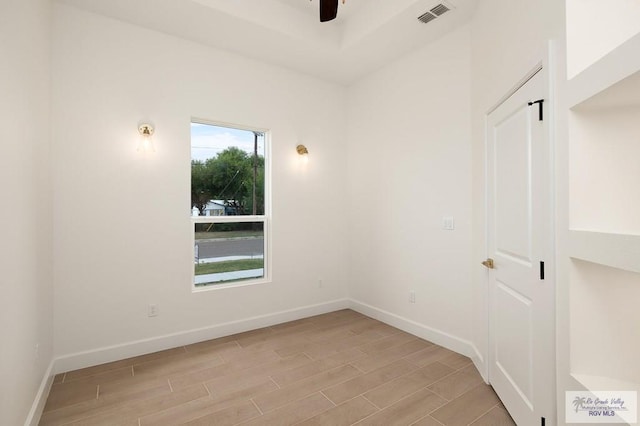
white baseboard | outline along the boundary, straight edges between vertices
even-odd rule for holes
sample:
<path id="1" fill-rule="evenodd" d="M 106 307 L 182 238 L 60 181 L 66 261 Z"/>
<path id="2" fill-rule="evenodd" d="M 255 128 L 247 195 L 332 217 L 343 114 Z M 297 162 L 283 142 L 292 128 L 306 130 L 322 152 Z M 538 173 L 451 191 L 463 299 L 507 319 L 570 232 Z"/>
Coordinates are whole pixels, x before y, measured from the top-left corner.
<path id="1" fill-rule="evenodd" d="M 182 332 L 131 342 L 63 356 L 55 359 L 53 363 L 53 370 L 50 375 L 124 359 L 149 353 L 217 338 L 321 314 L 349 308 L 402 330 L 461 354 L 470 357 L 480 372 L 485 371 L 483 357 L 471 342 L 417 322 L 352 299 L 340 299 L 333 301 L 269 314 Z"/>
<path id="2" fill-rule="evenodd" d="M 485 383 L 489 384 L 488 367 L 483 356 L 477 347 L 473 343 L 472 347 L 475 354 L 471 358 L 476 368 L 483 379 Z"/>
<path id="3" fill-rule="evenodd" d="M 427 326 L 414 321 L 369 305 L 355 300 L 351 299 L 350 304 L 351 309 L 404 331 L 471 358 L 475 357 L 477 352 L 471 342 L 457 337 L 442 331 Z"/>
<path id="4" fill-rule="evenodd" d="M 349 308 L 351 304 L 347 298 L 333 301 L 249 318 L 152 338 L 62 356 L 55 359 L 53 370 L 56 374 L 105 363 L 190 344 L 217 338 L 312 316 Z"/>
<path id="5" fill-rule="evenodd" d="M 37 426 L 39 422 L 47 400 L 54 378 L 53 372 L 54 364 L 53 359 L 46 370 L 35 398 L 29 413 L 25 422 L 25 426 Z"/>

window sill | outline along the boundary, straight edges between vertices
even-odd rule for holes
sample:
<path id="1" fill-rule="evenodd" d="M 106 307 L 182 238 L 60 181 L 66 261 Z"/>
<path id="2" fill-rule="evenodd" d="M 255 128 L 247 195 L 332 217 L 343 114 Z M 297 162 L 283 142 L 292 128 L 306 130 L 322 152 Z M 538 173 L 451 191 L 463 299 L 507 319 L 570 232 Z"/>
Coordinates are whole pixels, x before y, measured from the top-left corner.
<path id="1" fill-rule="evenodd" d="M 218 290 L 240 287 L 251 286 L 271 283 L 273 281 L 269 278 L 263 278 L 259 279 L 249 280 L 244 281 L 220 284 L 213 284 L 199 287 L 195 287 L 192 283 L 192 293 L 200 293 Z"/>

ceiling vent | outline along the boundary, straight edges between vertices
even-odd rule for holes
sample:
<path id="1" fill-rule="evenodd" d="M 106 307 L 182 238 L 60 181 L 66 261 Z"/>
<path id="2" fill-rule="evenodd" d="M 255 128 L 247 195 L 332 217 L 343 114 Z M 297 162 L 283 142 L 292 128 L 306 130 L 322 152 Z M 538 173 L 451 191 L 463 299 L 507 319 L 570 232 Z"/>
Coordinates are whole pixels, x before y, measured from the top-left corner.
<path id="1" fill-rule="evenodd" d="M 427 12 L 422 15 L 418 17 L 418 20 L 426 24 L 433 20 L 437 18 L 438 17 L 434 15 L 429 12 Z"/>
<path id="2" fill-rule="evenodd" d="M 430 12 L 439 17 L 440 16 L 450 10 L 448 7 L 443 4 L 438 4 L 438 5 L 431 9 Z"/>
<path id="3" fill-rule="evenodd" d="M 451 10 L 449 7 L 441 3 L 437 5 L 417 18 L 420 21 L 424 23 L 428 23 L 434 20 L 438 17 Z"/>

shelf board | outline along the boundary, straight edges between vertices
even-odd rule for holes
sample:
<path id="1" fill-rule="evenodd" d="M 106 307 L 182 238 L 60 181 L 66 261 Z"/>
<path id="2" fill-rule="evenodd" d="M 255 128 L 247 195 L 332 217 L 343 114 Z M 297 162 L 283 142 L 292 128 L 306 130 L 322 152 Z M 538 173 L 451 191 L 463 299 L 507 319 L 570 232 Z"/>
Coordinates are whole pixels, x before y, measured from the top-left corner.
<path id="1" fill-rule="evenodd" d="M 589 391 L 636 391 L 640 393 L 640 384 L 607 377 L 572 373 L 571 376 Z"/>
<path id="2" fill-rule="evenodd" d="M 573 108 L 577 106 L 640 70 L 640 34 L 637 34 L 574 77 L 568 81 L 568 95 L 569 107 Z"/>
<path id="3" fill-rule="evenodd" d="M 618 234 L 597 232 L 580 230 L 571 230 L 569 249 L 570 257 L 624 270 L 640 273 L 640 236 L 628 234 Z"/>

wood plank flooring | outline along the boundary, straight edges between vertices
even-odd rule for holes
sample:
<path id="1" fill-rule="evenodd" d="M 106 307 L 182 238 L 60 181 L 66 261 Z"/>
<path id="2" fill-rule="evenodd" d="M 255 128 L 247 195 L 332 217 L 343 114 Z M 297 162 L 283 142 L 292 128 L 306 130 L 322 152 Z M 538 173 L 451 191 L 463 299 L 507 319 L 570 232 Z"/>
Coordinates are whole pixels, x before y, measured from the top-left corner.
<path id="1" fill-rule="evenodd" d="M 484 383 L 469 358 L 458 354 L 350 310 L 343 310 L 235 335 L 57 375 L 39 425 L 130 425 L 134 426 L 159 425 L 382 425 L 475 425 L 515 425 L 491 388 Z"/>

